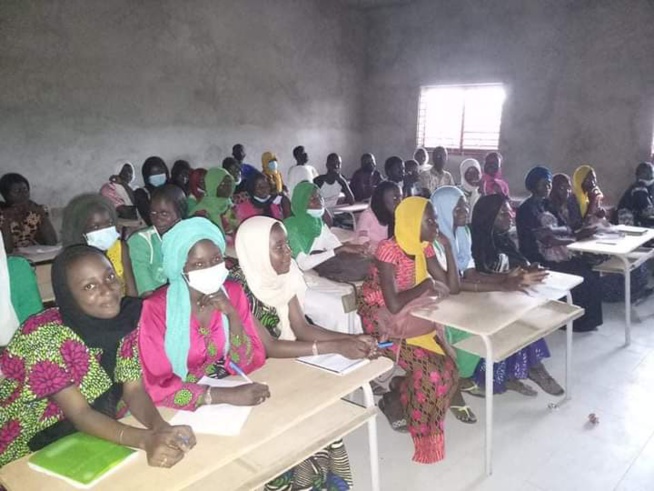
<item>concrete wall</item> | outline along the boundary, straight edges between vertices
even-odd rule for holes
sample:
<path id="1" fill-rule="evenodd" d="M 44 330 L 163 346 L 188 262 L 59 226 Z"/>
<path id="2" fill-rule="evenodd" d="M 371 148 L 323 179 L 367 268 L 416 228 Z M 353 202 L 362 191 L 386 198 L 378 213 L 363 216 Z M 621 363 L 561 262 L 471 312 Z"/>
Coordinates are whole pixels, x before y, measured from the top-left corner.
<path id="1" fill-rule="evenodd" d="M 415 147 L 418 95 L 420 85 L 463 83 L 503 82 L 507 85 L 508 97 L 504 108 L 500 149 L 505 156 L 505 173 L 515 194 L 524 194 L 523 175 L 534 164 L 545 164 L 557 171 L 572 172 L 577 165 L 589 162 L 598 169 L 601 184 L 611 201 L 615 200 L 632 179 L 635 163 L 650 157 L 654 119 L 654 3 L 648 0 L 439 0 L 414 2 L 410 5 L 380 8 L 369 12 L 369 34 L 367 56 L 367 85 L 364 110 L 365 147 L 375 151 L 379 159 L 395 153 L 408 157 Z"/>
<path id="2" fill-rule="evenodd" d="M 250 162 L 260 165 L 260 154 L 266 150 L 277 151 L 284 169 L 291 164 L 291 149 L 296 145 L 305 144 L 313 164 L 322 169 L 328 152 L 340 151 L 348 164 L 360 155 L 360 121 L 364 65 L 364 14 L 334 1 L 312 0 L 38 0 L 2 0 L 0 8 L 0 172 L 20 171 L 31 181 L 35 200 L 59 207 L 79 191 L 96 190 L 109 177 L 116 159 L 127 158 L 139 166 L 148 155 L 159 155 L 171 164 L 176 158 L 186 158 L 194 165 L 216 165 L 231 152 L 231 146 L 239 141 L 246 145 Z"/>

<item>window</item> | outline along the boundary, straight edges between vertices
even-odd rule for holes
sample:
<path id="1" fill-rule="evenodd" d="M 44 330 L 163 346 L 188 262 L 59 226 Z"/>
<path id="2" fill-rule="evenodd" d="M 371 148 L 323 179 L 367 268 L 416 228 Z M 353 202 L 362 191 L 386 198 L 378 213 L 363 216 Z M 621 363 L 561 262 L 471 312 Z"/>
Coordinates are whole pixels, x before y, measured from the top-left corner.
<path id="1" fill-rule="evenodd" d="M 498 149 L 503 104 L 506 94 L 502 84 L 481 84 L 483 85 L 427 86 L 421 88 L 418 116 L 418 124 L 417 145 L 429 148 L 443 146 L 455 154 L 476 154 Z"/>

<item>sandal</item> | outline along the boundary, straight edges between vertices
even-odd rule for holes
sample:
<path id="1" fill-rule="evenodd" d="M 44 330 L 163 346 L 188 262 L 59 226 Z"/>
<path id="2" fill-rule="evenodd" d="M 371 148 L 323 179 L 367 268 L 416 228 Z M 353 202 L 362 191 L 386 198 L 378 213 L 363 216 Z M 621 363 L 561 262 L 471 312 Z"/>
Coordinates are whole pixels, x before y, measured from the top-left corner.
<path id="1" fill-rule="evenodd" d="M 536 397 L 538 394 L 538 392 L 527 384 L 525 384 L 519 380 L 515 379 L 516 380 L 510 380 L 506 382 L 506 390 L 509 390 L 517 392 L 522 395 L 529 397 Z"/>
<path id="2" fill-rule="evenodd" d="M 389 390 L 392 392 L 396 392 L 399 394 L 401 389 L 401 385 L 405 382 L 406 378 L 406 376 L 396 376 L 391 379 L 391 380 L 389 384 Z"/>
<path id="3" fill-rule="evenodd" d="M 476 383 L 470 380 L 471 384 L 466 387 L 461 386 L 460 389 L 462 393 L 465 393 L 475 397 L 485 398 L 485 390 Z"/>
<path id="4" fill-rule="evenodd" d="M 450 409 L 456 418 L 458 420 L 464 423 L 469 424 L 473 424 L 477 422 L 477 418 L 468 405 L 460 406 L 452 406 L 451 404 Z"/>
<path id="5" fill-rule="evenodd" d="M 564 389 L 560 385 L 547 371 L 541 363 L 540 365 L 529 369 L 528 378 L 538 385 L 544 392 L 554 396 L 559 396 L 565 393 Z"/>
<path id="6" fill-rule="evenodd" d="M 398 395 L 391 392 L 386 392 L 378 402 L 378 406 L 382 412 L 387 418 L 392 429 L 401 433 L 408 433 L 408 426 L 403 407 L 402 406 Z"/>

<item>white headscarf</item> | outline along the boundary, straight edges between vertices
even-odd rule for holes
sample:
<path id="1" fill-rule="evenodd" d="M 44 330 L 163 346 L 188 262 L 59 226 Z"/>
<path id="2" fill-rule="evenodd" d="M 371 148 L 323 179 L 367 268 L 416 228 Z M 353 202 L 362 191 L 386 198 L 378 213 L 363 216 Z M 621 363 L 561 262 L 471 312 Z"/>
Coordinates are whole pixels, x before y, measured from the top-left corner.
<path id="1" fill-rule="evenodd" d="M 10 288 L 10 281 L 6 254 L 2 240 L 2 235 L 0 231 L 0 346 L 6 346 L 19 326 L 19 321 L 11 301 Z"/>
<path id="2" fill-rule="evenodd" d="M 481 179 L 482 171 L 479 161 L 469 158 L 462 161 L 460 165 L 461 182 L 461 186 L 469 196 L 468 198 L 470 210 L 469 217 L 469 221 L 471 221 L 474 207 L 481 195 L 478 186 L 471 185 L 465 178 L 465 174 L 467 170 L 474 167 L 478 170 Z"/>
<path id="3" fill-rule="evenodd" d="M 294 260 L 291 260 L 290 269 L 288 273 L 280 275 L 274 270 L 270 260 L 270 249 L 269 240 L 272 228 L 275 224 L 279 224 L 286 232 L 284 225 L 279 221 L 268 217 L 260 216 L 255 216 L 243 222 L 238 229 L 235 240 L 235 247 L 238 259 L 249 287 L 256 298 L 265 304 L 276 309 L 280 322 L 281 340 L 295 340 L 296 337 L 291 327 L 289 313 L 289 304 L 293 297 L 297 296 L 301 306 L 303 305 L 305 293 L 307 288 L 302 274 Z"/>

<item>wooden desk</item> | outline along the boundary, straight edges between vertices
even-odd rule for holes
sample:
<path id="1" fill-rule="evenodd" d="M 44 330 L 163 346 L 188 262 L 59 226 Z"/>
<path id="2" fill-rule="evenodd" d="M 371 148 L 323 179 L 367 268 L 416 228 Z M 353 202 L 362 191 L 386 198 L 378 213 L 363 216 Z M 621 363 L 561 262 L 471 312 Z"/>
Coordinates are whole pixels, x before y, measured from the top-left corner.
<path id="1" fill-rule="evenodd" d="M 44 303 L 55 302 L 51 278 L 51 269 L 53 260 L 60 251 L 63 246 L 42 246 L 38 245 L 23 248 L 19 248 L 16 252 L 27 259 L 34 264 L 37 283 L 41 298 Z"/>
<path id="2" fill-rule="evenodd" d="M 493 386 L 493 373 L 492 364 L 499 362 L 564 325 L 567 325 L 566 364 L 566 394 L 564 400 L 570 399 L 571 382 L 572 321 L 583 315 L 584 310 L 571 304 L 571 296 L 568 290 L 561 289 L 556 294 L 556 287 L 572 288 L 582 282 L 583 278 L 577 276 L 558 273 L 547 278 L 544 285 L 556 298 L 567 297 L 568 303 L 548 299 L 553 295 L 534 290 L 528 294 L 517 292 L 494 292 L 478 293 L 462 292 L 447 298 L 433 307 L 418 309 L 411 314 L 448 326 L 452 326 L 475 336 L 456 343 L 455 347 L 485 358 L 487 365 L 485 373 L 486 401 L 486 473 L 491 476 L 492 470 Z"/>
<path id="3" fill-rule="evenodd" d="M 253 380 L 270 384 L 271 397 L 266 403 L 253 409 L 249 419 L 238 437 L 223 437 L 208 435 L 197 435 L 197 445 L 181 462 L 171 469 L 148 467 L 145 452 L 139 452 L 138 457 L 97 485 L 94 490 L 155 490 L 159 491 L 191 489 L 250 490 L 259 488 L 276 476 L 291 468 L 320 449 L 366 423 L 368 427 L 373 489 L 379 491 L 379 478 L 376 425 L 376 410 L 369 381 L 391 369 L 394 364 L 388 359 L 379 359 L 345 376 L 339 376 L 289 360 L 269 359 L 265 366 L 251 375 Z M 0 468 L 0 482 L 10 490 L 31 491 L 42 490 L 55 491 L 71 489 L 64 481 L 31 470 L 27 464 L 28 456 Z M 358 388 L 364 390 L 365 408 L 341 399 Z M 168 409 L 161 409 L 165 418 L 170 419 L 175 411 Z"/>
<path id="4" fill-rule="evenodd" d="M 570 250 L 577 252 L 613 256 L 610 260 L 597 266 L 595 270 L 604 273 L 616 273 L 624 275 L 625 295 L 625 345 L 629 345 L 631 341 L 631 272 L 648 260 L 654 257 L 654 249 L 641 247 L 654 238 L 654 230 L 645 228 L 621 226 L 615 228 L 628 234 L 631 231 L 640 231 L 643 235 L 626 235 L 620 238 L 602 239 L 602 238 L 576 242 L 567 246 Z"/>

